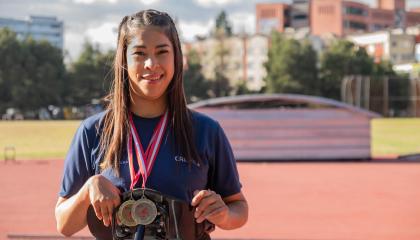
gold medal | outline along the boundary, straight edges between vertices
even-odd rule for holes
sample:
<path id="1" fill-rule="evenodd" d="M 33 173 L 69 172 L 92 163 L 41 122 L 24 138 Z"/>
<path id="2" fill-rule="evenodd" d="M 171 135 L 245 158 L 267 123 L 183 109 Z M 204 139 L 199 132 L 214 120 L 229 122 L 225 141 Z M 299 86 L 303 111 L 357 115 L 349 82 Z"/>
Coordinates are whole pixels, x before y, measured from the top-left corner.
<path id="1" fill-rule="evenodd" d="M 119 219 L 120 224 L 131 227 L 137 225 L 136 221 L 133 219 L 132 208 L 136 201 L 130 199 L 122 203 L 118 210 L 117 215 L 118 221 Z"/>
<path id="2" fill-rule="evenodd" d="M 156 206 L 154 202 L 146 198 L 140 198 L 132 205 L 132 209 L 131 210 L 133 219 L 134 219 L 137 224 L 146 225 L 152 223 L 155 219 L 157 215 L 157 210 Z"/>

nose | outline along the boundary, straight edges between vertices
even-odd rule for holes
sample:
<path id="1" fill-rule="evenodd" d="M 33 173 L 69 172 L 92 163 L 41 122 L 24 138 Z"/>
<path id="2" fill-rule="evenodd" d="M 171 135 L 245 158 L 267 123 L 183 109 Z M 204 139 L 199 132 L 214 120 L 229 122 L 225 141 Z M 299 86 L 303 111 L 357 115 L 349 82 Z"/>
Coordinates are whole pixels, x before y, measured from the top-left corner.
<path id="1" fill-rule="evenodd" d="M 144 63 L 145 69 L 153 70 L 154 69 L 158 66 L 158 62 L 156 58 L 152 56 L 151 56 L 147 58 Z"/>

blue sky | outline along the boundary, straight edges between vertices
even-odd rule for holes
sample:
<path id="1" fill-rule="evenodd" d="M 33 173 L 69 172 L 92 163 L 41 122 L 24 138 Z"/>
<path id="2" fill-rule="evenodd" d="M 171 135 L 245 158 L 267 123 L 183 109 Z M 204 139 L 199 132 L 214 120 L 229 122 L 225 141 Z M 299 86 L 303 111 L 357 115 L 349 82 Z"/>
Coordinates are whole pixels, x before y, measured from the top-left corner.
<path id="1" fill-rule="evenodd" d="M 59 20 L 64 21 L 65 29 L 65 48 L 70 54 L 73 59 L 79 54 L 82 43 L 86 40 L 99 43 L 104 49 L 113 47 L 116 43 L 116 34 L 114 30 L 118 24 L 121 18 L 125 15 L 130 14 L 142 9 L 151 8 L 166 11 L 173 17 L 177 19 L 181 34 L 183 39 L 189 41 L 193 39 L 195 35 L 206 35 L 214 24 L 214 20 L 217 15 L 222 9 L 226 10 L 236 32 L 241 31 L 245 31 L 251 33 L 255 32 L 255 4 L 261 2 L 282 2 L 289 3 L 292 1 L 282 0 L 248 0 L 244 1 L 238 0 L 35 0 L 0 0 L 0 17 L 9 17 L 19 19 L 24 19 L 31 15 L 38 15 L 57 16 Z M 420 0 L 407 0 L 407 8 L 420 7 Z M 376 0 L 358 0 L 375 7 Z"/>

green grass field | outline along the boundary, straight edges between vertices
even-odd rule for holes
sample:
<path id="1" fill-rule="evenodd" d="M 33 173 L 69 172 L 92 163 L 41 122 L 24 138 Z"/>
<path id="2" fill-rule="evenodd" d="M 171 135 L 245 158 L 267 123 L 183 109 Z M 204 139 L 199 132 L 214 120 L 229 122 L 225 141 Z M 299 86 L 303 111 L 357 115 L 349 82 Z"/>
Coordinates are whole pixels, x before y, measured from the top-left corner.
<path id="1" fill-rule="evenodd" d="M 62 159 L 64 158 L 75 132 L 81 121 L 0 121 L 0 159 L 5 159 L 4 149 L 9 146 L 14 147 L 16 154 L 16 159 Z M 10 156 L 12 152 L 8 150 L 6 154 Z"/>
<path id="2" fill-rule="evenodd" d="M 73 136 L 81 121 L 0 121 L 0 160 L 5 159 L 4 152 L 6 147 L 10 146 L 14 148 L 16 152 L 16 159 L 63 159 L 67 151 Z M 420 119 L 376 119 L 372 121 L 372 156 L 382 156 L 398 154 L 406 154 L 420 152 Z M 9 156 L 10 151 L 6 151 Z"/>
<path id="3" fill-rule="evenodd" d="M 407 118 L 405 119 L 376 119 L 372 120 L 371 128 L 372 138 L 372 156 L 380 156 L 397 154 L 400 155 L 414 153 L 420 153 L 420 118 Z"/>

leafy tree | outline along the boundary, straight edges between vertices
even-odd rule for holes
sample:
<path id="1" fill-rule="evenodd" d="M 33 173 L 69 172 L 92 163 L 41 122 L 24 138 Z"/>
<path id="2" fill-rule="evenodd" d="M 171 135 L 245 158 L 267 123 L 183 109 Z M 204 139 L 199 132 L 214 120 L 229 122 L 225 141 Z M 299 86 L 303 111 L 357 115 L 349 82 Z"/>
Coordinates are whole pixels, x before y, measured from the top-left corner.
<path id="1" fill-rule="evenodd" d="M 392 109 L 393 111 L 393 115 L 399 115 L 403 116 L 408 113 L 408 109 L 410 102 L 410 81 L 408 76 L 399 75 L 394 71 L 390 62 L 386 61 L 381 62 L 376 64 L 375 63 L 373 69 L 373 73 L 371 77 L 371 86 L 370 93 L 372 100 L 370 103 L 370 109 L 377 112 L 381 113 L 385 115 L 389 114 L 389 110 Z M 386 89 L 383 87 L 386 81 L 388 85 L 388 92 L 386 93 Z M 388 97 L 384 98 L 385 93 Z"/>
<path id="2" fill-rule="evenodd" d="M 221 34 L 228 37 L 231 36 L 232 36 L 232 30 L 231 23 L 228 21 L 226 12 L 223 9 L 218 15 L 216 18 L 215 27 L 215 31 L 216 35 L 220 35 Z"/>
<path id="3" fill-rule="evenodd" d="M 188 53 L 188 68 L 184 72 L 184 88 L 186 95 L 188 103 L 194 102 L 200 100 L 209 98 L 209 91 L 211 87 L 211 83 L 203 76 L 202 72 L 202 68 L 199 57 L 198 53 L 193 50 Z"/>
<path id="4" fill-rule="evenodd" d="M 357 47 L 351 42 L 344 40 L 339 40 L 323 53 L 321 60 L 320 78 L 321 82 L 320 87 L 320 92 L 322 96 L 335 99 L 340 99 L 340 91 L 342 79 L 348 75 L 365 75 L 370 76 L 373 72 L 374 63 L 372 58 L 368 56 L 364 48 Z"/>
<path id="5" fill-rule="evenodd" d="M 77 61 L 73 63 L 69 71 L 69 88 L 66 94 L 66 102 L 72 105 L 76 105 L 78 106 L 88 104 L 94 99 L 99 99 L 105 96 L 109 90 L 112 74 L 112 60 L 113 62 L 114 51 L 109 51 L 105 53 L 102 53 L 97 45 L 93 45 L 85 41 L 82 52 Z"/>
<path id="6" fill-rule="evenodd" d="M 316 51 L 313 49 L 312 45 L 308 42 L 304 42 L 301 46 L 300 50 L 299 59 L 296 65 L 295 64 L 296 69 L 294 70 L 296 74 L 295 79 L 300 83 L 301 87 L 301 93 L 311 95 L 321 95 L 319 90 L 320 86 L 320 82 L 318 78 L 318 70 L 317 65 L 318 59 Z"/>
<path id="7" fill-rule="evenodd" d="M 223 71 L 216 69 L 215 78 L 217 79 L 213 82 L 212 87 L 212 92 L 214 97 L 220 97 L 229 96 L 232 90 L 232 88 L 230 85 L 229 80 L 223 73 Z"/>
<path id="8" fill-rule="evenodd" d="M 22 58 L 21 50 L 21 46 L 16 37 L 15 33 L 6 28 L 2 28 L 4 29 L 0 29 L 0 54 L 2 57 L 2 61 L 0 61 L 0 111 L 4 112 L 5 108 L 13 106 L 13 92 L 16 92 L 15 87 L 20 84 L 21 80 L 21 75 L 24 70 L 21 64 Z"/>
<path id="9" fill-rule="evenodd" d="M 228 21 L 226 12 L 223 11 L 217 16 L 215 24 L 214 36 L 218 42 L 216 52 L 216 58 L 217 63 L 214 70 L 215 72 L 215 77 L 212 88 L 212 92 L 214 97 L 221 97 L 230 95 L 232 88 L 230 85 L 229 80 L 225 75 L 226 69 L 226 65 L 225 61 L 226 57 L 230 54 L 229 49 L 225 45 L 225 39 L 232 36 L 232 31 L 230 23 Z"/>
<path id="10" fill-rule="evenodd" d="M 287 39 L 277 32 L 273 32 L 271 38 L 271 45 L 268 54 L 268 60 L 265 64 L 267 75 L 264 80 L 266 81 L 266 91 L 270 93 L 278 93 L 282 92 L 308 94 L 317 94 L 317 87 L 318 83 L 317 78 L 317 66 L 316 68 L 317 57 L 316 53 L 308 42 L 303 44 L 293 39 Z"/>
<path id="11" fill-rule="evenodd" d="M 0 54 L 4 57 L 0 64 L 0 105 L 1 111 L 8 107 L 16 107 L 25 110 L 35 110 L 41 107 L 45 107 L 51 104 L 61 104 L 62 85 L 65 74 L 65 69 L 62 55 L 60 49 L 54 47 L 49 43 L 45 41 L 35 41 L 29 38 L 22 41 L 18 41 L 14 32 L 3 28 L 0 32 Z"/>
<path id="12" fill-rule="evenodd" d="M 258 91 L 253 91 L 248 88 L 245 80 L 243 80 L 239 82 L 235 87 L 235 94 L 233 95 L 242 95 L 247 94 L 258 93 Z"/>
<path id="13" fill-rule="evenodd" d="M 25 57 L 22 62 L 22 65 L 25 70 L 21 77 L 21 83 L 18 88 L 19 90 L 14 102 L 20 108 L 28 110 L 32 110 L 51 105 L 60 105 L 62 102 L 62 91 L 64 87 L 63 85 L 66 72 L 63 60 L 61 49 L 55 47 L 46 41 L 35 41 L 31 39 L 28 39 L 22 42 L 22 52 Z M 26 96 L 26 98 L 18 97 L 19 96 Z"/>

